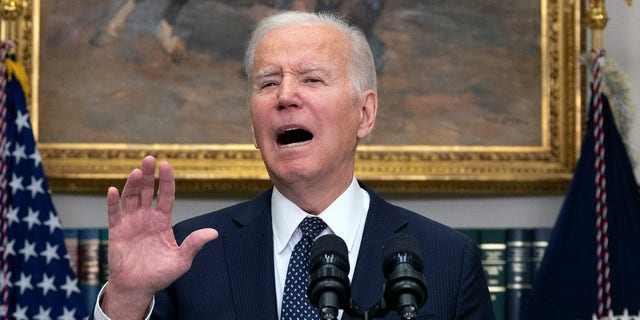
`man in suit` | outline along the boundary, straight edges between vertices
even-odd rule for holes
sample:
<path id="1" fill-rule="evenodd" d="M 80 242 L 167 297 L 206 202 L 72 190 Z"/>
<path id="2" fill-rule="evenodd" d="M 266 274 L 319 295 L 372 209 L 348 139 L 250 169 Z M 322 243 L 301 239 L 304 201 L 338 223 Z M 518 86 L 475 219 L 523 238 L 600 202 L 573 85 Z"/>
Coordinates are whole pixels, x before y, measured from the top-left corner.
<path id="1" fill-rule="evenodd" d="M 259 21 L 248 46 L 245 62 L 250 86 L 250 106 L 254 143 L 260 151 L 273 185 L 271 189 L 254 199 L 228 208 L 184 221 L 171 228 L 171 216 L 175 187 L 172 168 L 165 161 L 159 164 L 159 183 L 155 208 L 153 204 L 156 159 L 146 156 L 140 168 L 131 172 L 121 196 L 113 186 L 108 192 L 110 280 L 102 290 L 94 314 L 96 318 L 127 319 L 159 318 L 168 319 L 301 319 L 288 313 L 310 307 L 306 296 L 293 308 L 287 293 L 290 289 L 288 270 L 304 232 L 299 225 L 308 217 L 320 217 L 325 224 L 319 227 L 320 234 L 333 233 L 345 240 L 350 262 L 351 298 L 366 310 L 382 298 L 385 281 L 381 268 L 383 244 L 395 233 L 406 233 L 418 239 L 429 298 L 418 311 L 418 319 L 494 319 L 477 245 L 461 233 L 412 212 L 389 204 L 353 176 L 356 147 L 373 130 L 377 109 L 376 74 L 371 51 L 362 32 L 336 17 L 324 14 L 284 12 Z M 399 319 L 397 313 L 391 312 L 384 319 Z M 344 313 L 341 319 L 352 319 Z"/>

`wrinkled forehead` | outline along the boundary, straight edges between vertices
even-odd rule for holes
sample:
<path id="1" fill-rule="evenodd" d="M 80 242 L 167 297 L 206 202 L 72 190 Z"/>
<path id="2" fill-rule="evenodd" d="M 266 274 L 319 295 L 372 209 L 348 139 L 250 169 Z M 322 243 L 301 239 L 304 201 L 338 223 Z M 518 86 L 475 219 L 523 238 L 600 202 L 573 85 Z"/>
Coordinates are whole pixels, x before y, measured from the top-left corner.
<path id="1" fill-rule="evenodd" d="M 305 58 L 315 60 L 321 60 L 328 59 L 336 63 L 340 61 L 346 62 L 350 51 L 348 36 L 338 29 L 332 26 L 318 23 L 307 23 L 303 24 L 296 24 L 284 26 L 272 30 L 265 35 L 257 46 L 254 58 L 255 67 L 264 62 L 274 58 L 288 57 L 293 58 Z"/>
<path id="2" fill-rule="evenodd" d="M 256 52 L 266 49 L 270 49 L 279 48 L 283 50 L 287 50 L 311 48 L 326 51 L 347 52 L 349 47 L 349 39 L 347 35 L 335 27 L 330 25 L 315 23 L 305 23 L 303 24 L 296 24 L 283 26 L 272 30 L 264 36 L 258 45 Z"/>

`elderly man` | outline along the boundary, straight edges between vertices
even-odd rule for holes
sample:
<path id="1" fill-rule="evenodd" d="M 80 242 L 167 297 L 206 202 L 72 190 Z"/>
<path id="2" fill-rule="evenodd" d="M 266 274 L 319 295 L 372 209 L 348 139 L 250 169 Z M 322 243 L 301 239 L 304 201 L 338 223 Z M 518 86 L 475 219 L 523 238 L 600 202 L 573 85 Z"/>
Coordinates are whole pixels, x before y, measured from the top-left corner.
<path id="1" fill-rule="evenodd" d="M 250 107 L 254 142 L 261 154 L 274 187 L 252 200 L 184 221 L 171 228 L 171 216 L 175 187 L 172 169 L 168 163 L 160 163 L 157 202 L 153 207 L 155 159 L 149 156 L 130 175 L 120 197 L 116 187 L 108 190 L 110 280 L 103 289 L 93 314 L 98 318 L 125 319 L 304 319 L 318 318 L 318 311 L 312 307 L 293 275 L 308 272 L 302 248 L 322 234 L 334 234 L 345 240 L 350 264 L 351 298 L 366 310 L 383 297 L 382 246 L 393 234 L 406 233 L 417 239 L 429 296 L 428 300 L 418 311 L 418 319 L 494 319 L 477 245 L 460 233 L 417 214 L 388 203 L 354 177 L 356 146 L 373 130 L 377 109 L 376 74 L 371 51 L 362 32 L 336 17 L 326 14 L 285 12 L 260 20 L 253 34 L 244 60 L 250 85 Z M 384 319 L 399 319 L 398 314 L 392 311 Z M 341 319 L 352 319 L 346 313 Z"/>

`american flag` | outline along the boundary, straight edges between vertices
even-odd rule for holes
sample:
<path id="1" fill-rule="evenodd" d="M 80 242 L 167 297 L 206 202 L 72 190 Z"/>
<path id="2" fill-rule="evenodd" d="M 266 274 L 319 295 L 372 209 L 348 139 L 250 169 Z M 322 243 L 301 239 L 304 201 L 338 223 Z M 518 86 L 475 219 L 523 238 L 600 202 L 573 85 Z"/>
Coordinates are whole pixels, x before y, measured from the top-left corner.
<path id="1" fill-rule="evenodd" d="M 15 66 L 15 62 L 5 59 L 10 43 L 3 43 L 0 52 L 1 63 L 0 70 L 0 106 L 1 110 L 0 133 L 1 172 L 0 177 L 1 214 L 2 220 L 0 229 L 1 237 L 0 297 L 2 301 L 0 308 L 0 319 L 72 320 L 87 318 L 87 312 L 76 277 L 71 268 L 67 257 L 61 225 L 53 205 L 44 172 L 40 154 L 36 146 L 26 106 L 25 94 L 20 83 L 12 70 L 6 65 Z"/>
<path id="2" fill-rule="evenodd" d="M 605 52 L 601 50 L 593 50 L 591 94 L 586 134 L 583 140 L 581 154 L 569 189 L 553 230 L 542 262 L 535 276 L 532 290 L 520 314 L 522 320 L 553 319 L 640 319 L 640 256 L 638 248 L 640 244 L 640 195 L 629 157 L 622 138 L 616 126 L 609 101 L 603 90 L 602 65 Z"/>

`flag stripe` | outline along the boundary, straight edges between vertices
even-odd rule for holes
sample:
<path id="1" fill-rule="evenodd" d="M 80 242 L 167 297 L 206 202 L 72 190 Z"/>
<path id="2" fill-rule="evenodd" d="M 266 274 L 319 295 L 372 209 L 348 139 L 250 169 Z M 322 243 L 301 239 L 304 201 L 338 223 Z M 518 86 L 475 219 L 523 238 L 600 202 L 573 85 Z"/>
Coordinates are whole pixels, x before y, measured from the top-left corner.
<path id="1" fill-rule="evenodd" d="M 0 198 L 2 202 L 0 210 L 0 216 L 2 219 L 0 227 L 2 234 L 2 249 L 1 253 L 2 261 L 2 300 L 3 302 L 1 307 L 4 315 L 3 319 L 8 319 L 8 314 L 9 304 L 8 300 L 9 290 L 9 278 L 8 261 L 5 257 L 8 243 L 8 235 L 7 231 L 8 225 L 8 218 L 6 215 L 8 211 L 7 170 L 7 152 L 8 148 L 7 133 L 7 126 L 6 83 L 7 79 L 6 68 L 6 64 L 2 62 L 0 70 L 0 113 L 2 116 L 1 122 L 0 145 L 2 161 L 1 166 L 1 178 L 0 183 L 2 187 Z M 4 62 L 7 54 L 12 44 L 11 42 L 4 42 L 0 49 L 0 58 Z"/>

